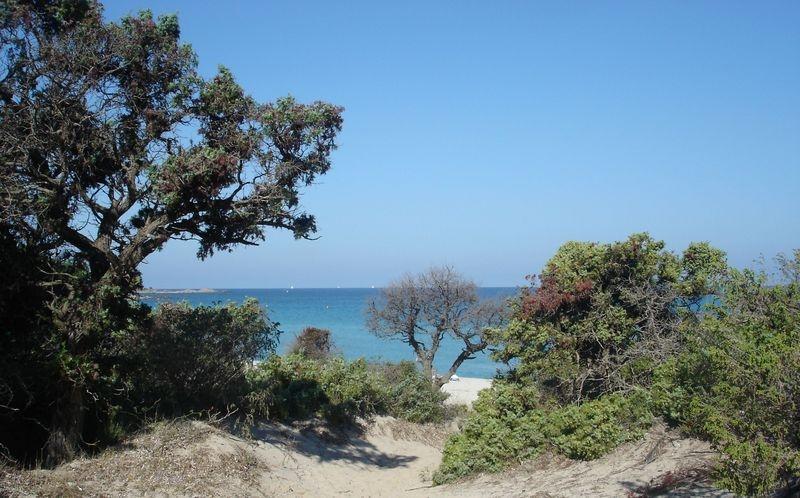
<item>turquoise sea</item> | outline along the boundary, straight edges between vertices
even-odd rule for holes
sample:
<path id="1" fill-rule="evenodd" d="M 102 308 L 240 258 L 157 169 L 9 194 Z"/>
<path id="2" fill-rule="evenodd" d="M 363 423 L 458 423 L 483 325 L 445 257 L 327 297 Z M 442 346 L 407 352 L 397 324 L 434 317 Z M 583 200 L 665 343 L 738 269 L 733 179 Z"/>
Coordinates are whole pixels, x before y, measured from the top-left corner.
<path id="1" fill-rule="evenodd" d="M 284 351 L 299 331 L 308 326 L 330 329 L 335 345 L 347 359 L 354 359 L 362 356 L 369 359 L 395 361 L 415 358 L 409 346 L 397 340 L 378 339 L 365 329 L 365 309 L 372 300 L 379 301 L 380 289 L 218 289 L 213 292 L 201 293 L 142 293 L 141 300 L 153 307 L 160 302 L 187 301 L 193 305 L 233 302 L 241 302 L 248 297 L 256 298 L 265 306 L 271 320 L 279 322 L 281 331 L 280 352 Z M 479 354 L 475 359 L 466 361 L 458 371 L 459 376 L 489 378 L 503 365 L 492 362 L 486 354 Z M 456 340 L 447 340 L 441 347 L 435 363 L 438 371 L 446 371 L 460 349 Z M 516 294 L 517 288 L 480 288 L 479 293 L 482 298 L 503 299 Z"/>

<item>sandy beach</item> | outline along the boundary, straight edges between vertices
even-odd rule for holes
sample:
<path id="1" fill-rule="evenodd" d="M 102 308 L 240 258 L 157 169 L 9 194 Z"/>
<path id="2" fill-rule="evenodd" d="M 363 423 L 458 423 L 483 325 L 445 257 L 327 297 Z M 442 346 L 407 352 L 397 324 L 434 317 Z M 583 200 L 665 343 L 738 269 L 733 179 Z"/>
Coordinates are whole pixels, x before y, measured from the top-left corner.
<path id="1" fill-rule="evenodd" d="M 461 377 L 456 380 L 452 380 L 443 386 L 441 390 L 450 396 L 445 400 L 445 404 L 452 405 L 466 405 L 471 406 L 473 402 L 477 399 L 479 391 L 491 387 L 492 383 L 491 379 Z"/>

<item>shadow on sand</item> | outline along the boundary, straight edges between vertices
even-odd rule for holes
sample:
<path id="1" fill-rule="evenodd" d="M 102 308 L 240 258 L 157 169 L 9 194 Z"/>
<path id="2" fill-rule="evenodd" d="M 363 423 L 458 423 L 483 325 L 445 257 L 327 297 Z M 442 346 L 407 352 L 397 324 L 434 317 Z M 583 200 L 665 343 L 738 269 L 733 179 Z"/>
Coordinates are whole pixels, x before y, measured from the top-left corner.
<path id="1" fill-rule="evenodd" d="M 357 426 L 345 427 L 332 427 L 320 422 L 316 422 L 297 427 L 291 427 L 280 424 L 260 424 L 251 429 L 251 434 L 257 440 L 278 447 L 285 448 L 316 459 L 321 462 L 340 461 L 359 464 L 367 467 L 390 468 L 404 467 L 418 458 L 418 456 L 389 454 L 379 450 L 366 439 L 363 428 Z"/>

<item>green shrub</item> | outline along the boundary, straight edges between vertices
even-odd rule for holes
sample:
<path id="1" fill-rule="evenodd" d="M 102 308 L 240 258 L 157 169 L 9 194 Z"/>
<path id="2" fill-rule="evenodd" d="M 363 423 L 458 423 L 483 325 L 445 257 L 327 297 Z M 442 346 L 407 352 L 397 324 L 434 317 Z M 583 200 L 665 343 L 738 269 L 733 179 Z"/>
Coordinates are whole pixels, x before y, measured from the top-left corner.
<path id="1" fill-rule="evenodd" d="M 240 305 L 233 304 L 191 307 L 188 303 L 162 304 L 152 312 L 152 324 L 140 332 L 127 338 L 122 356 L 126 361 L 122 373 L 129 386 L 130 392 L 129 402 L 135 411 L 153 407 L 161 414 L 174 415 L 194 410 L 224 409 L 229 405 L 237 402 L 246 392 L 245 371 L 256 357 L 273 352 L 277 343 L 278 332 L 274 323 L 270 322 L 256 299 L 249 299 Z"/>
<path id="2" fill-rule="evenodd" d="M 511 464 L 535 457 L 545 451 L 559 452 L 570 458 L 588 460 L 604 455 L 623 442 L 641 437 L 651 421 L 646 394 L 640 391 L 628 397 L 617 394 L 605 396 L 582 404 L 572 404 L 560 407 L 543 403 L 540 393 L 532 386 L 501 381 L 492 388 L 482 392 L 474 406 L 475 411 L 467 420 L 461 432 L 450 437 L 444 448 L 442 464 L 434 476 L 434 483 L 440 484 L 477 472 L 496 472 Z"/>
<path id="3" fill-rule="evenodd" d="M 248 373 L 250 413 L 254 416 L 278 420 L 294 420 L 316 416 L 323 417 L 333 422 L 347 422 L 383 409 L 385 402 L 385 392 L 379 378 L 369 371 L 366 361 L 362 359 L 351 362 L 336 358 L 323 362 L 297 354 L 284 357 L 274 356 L 257 366 Z"/>
<path id="4" fill-rule="evenodd" d="M 724 286 L 723 304 L 704 316 L 696 325 L 686 328 L 684 349 L 680 354 L 663 364 L 656 372 L 652 393 L 656 411 L 669 420 L 681 424 L 688 433 L 711 441 L 722 454 L 716 473 L 719 484 L 735 492 L 748 495 L 762 495 L 800 475 L 800 347 L 800 286 L 797 281 L 782 285 L 769 286 L 765 275 L 749 271 L 732 271 Z"/>
<path id="5" fill-rule="evenodd" d="M 633 234 L 627 240 L 608 244 L 569 242 L 561 246 L 529 288 L 524 289 L 512 304 L 512 318 L 504 329 L 492 333 L 490 338 L 495 347 L 493 355 L 496 360 L 514 364 L 516 375 L 538 385 L 564 403 L 568 403 L 649 385 L 653 369 L 667 356 L 674 353 L 679 344 L 678 326 L 684 317 L 690 315 L 725 271 L 725 254 L 705 243 L 691 244 L 681 257 L 666 250 L 664 242 L 653 239 L 647 234 Z"/>
<path id="6" fill-rule="evenodd" d="M 439 422 L 445 418 L 445 410 L 443 402 L 448 396 L 432 386 L 431 382 L 421 373 L 414 362 L 407 361 L 397 363 L 381 365 L 378 371 L 387 392 L 386 409 L 388 414 L 401 419 L 416 423 Z"/>
<path id="7" fill-rule="evenodd" d="M 247 397 L 249 414 L 254 417 L 263 417 L 275 420 L 296 420 L 311 417 L 322 417 L 332 422 L 343 423 L 351 422 L 357 418 L 374 414 L 387 414 L 413 422 L 428 422 L 442 420 L 444 412 L 442 400 L 446 397 L 439 392 L 435 392 L 413 363 L 370 365 L 363 359 L 348 361 L 338 357 L 321 361 L 298 354 L 291 354 L 284 357 L 274 356 L 254 368 L 248 373 L 249 393 Z"/>
<path id="8" fill-rule="evenodd" d="M 626 398 L 620 395 L 610 395 L 578 405 L 570 405 L 547 414 L 547 425 L 544 429 L 549 441 L 557 448 L 559 452 L 570 458 L 584 460 L 591 460 L 606 454 L 624 442 L 639 438 L 650 425 L 652 416 L 648 408 L 647 397 L 644 392 L 639 392 Z"/>

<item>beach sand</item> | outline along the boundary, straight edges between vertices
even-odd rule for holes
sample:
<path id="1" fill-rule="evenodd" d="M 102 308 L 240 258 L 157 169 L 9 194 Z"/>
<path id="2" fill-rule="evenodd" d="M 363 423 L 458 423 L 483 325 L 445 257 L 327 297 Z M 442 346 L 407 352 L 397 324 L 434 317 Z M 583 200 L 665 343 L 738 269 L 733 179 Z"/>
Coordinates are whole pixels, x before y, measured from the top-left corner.
<path id="1" fill-rule="evenodd" d="M 490 496 L 567 498 L 576 496 L 611 497 L 630 496 L 638 487 L 675 479 L 709 467 L 716 456 L 708 443 L 684 438 L 662 425 L 652 428 L 642 440 L 627 443 L 597 460 L 582 462 L 546 454 L 501 473 L 479 475 L 465 481 L 433 488 L 431 477 L 441 461 L 443 443 L 449 431 L 440 426 L 412 424 L 387 417 L 375 417 L 356 430 L 309 425 L 291 426 L 275 423 L 258 424 L 247 439 L 199 422 L 178 421 L 157 426 L 95 457 L 85 457 L 51 470 L 0 470 L 0 496 L 258 496 L 449 497 L 453 496 L 483 498 Z M 666 496 L 706 496 L 720 498 L 733 495 L 713 489 L 702 475 Z M 475 382 L 457 383 L 453 385 L 482 385 Z M 463 387 L 455 392 L 469 392 Z"/>
<path id="2" fill-rule="evenodd" d="M 445 404 L 452 405 L 466 405 L 471 406 L 473 402 L 477 399 L 479 391 L 491 387 L 492 383 L 491 379 L 461 377 L 457 380 L 453 380 L 442 386 L 441 390 L 450 396 L 445 400 Z"/>

